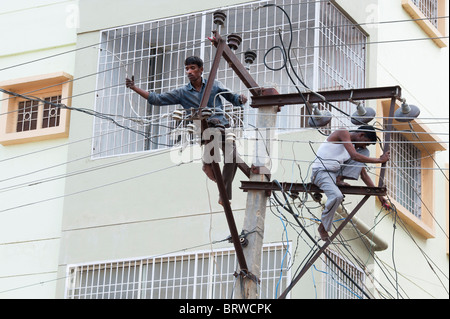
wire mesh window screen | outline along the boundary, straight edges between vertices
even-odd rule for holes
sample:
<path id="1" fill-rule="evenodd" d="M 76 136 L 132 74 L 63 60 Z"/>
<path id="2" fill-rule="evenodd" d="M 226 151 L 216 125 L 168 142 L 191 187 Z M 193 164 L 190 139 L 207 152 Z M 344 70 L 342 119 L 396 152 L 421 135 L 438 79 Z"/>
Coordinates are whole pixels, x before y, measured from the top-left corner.
<path id="1" fill-rule="evenodd" d="M 83 265 L 76 265 L 68 266 L 68 279 L 66 283 L 66 298 L 81 299 L 223 299 L 232 298 L 236 283 L 235 272 L 238 268 L 236 253 L 231 249 L 212 251 L 131 260 Z M 290 275 L 287 261 L 283 258 L 287 252 L 282 244 L 270 244 L 263 248 L 261 273 L 260 298 L 274 298 L 288 286 Z"/>
<path id="2" fill-rule="evenodd" d="M 415 216 L 421 218 L 421 176 L 421 151 L 412 143 L 404 137 L 401 133 L 396 132 L 391 134 L 391 142 L 390 147 L 391 155 L 391 159 L 389 163 L 394 163 L 394 167 L 386 169 L 386 175 L 385 180 L 388 194 Z"/>
<path id="3" fill-rule="evenodd" d="M 348 278 L 343 276 L 341 272 L 327 257 L 325 261 L 325 270 L 323 274 L 325 281 L 325 299 L 363 299 L 363 294 L 357 286 L 364 287 L 365 278 L 365 274 L 363 270 L 357 267 L 331 250 L 327 251 L 333 261 L 357 284 L 352 283 Z"/>
<path id="4" fill-rule="evenodd" d="M 438 10 L 439 0 L 412 0 L 412 1 L 419 9 L 429 20 L 437 29 L 438 27 Z"/>
<path id="5" fill-rule="evenodd" d="M 206 38 L 219 27 L 213 23 L 213 10 L 196 13 L 102 31 L 98 65 L 96 111 L 119 116 L 115 119 L 123 125 L 136 131 L 122 129 L 106 119 L 96 118 L 94 124 L 93 157 L 100 157 L 170 147 L 179 141 L 171 137 L 170 131 L 180 124 L 171 119 L 171 113 L 182 106 L 152 106 L 139 96 L 125 87 L 125 78 L 134 75 L 136 85 L 146 90 L 162 93 L 187 84 L 183 62 L 188 55 L 199 55 L 205 62 L 205 74 L 207 78 L 216 50 Z M 291 93 L 296 91 L 288 75 L 283 70 L 273 71 L 268 68 L 280 68 L 285 62 L 280 48 L 269 51 L 270 47 L 281 47 L 280 35 L 286 46 L 291 43 L 291 68 L 308 87 L 314 90 L 328 89 L 359 88 L 365 86 L 365 35 L 356 27 L 349 27 L 353 24 L 332 4 L 320 1 L 276 0 L 276 4 L 281 6 L 289 15 L 289 20 L 282 11 L 274 7 L 254 9 L 270 2 L 260 1 L 248 4 L 222 8 L 227 17 L 219 32 L 225 39 L 228 34 L 235 33 L 242 35 L 242 43 L 235 53 L 243 61 L 243 53 L 249 49 L 257 51 L 257 58 L 253 64 L 248 65 L 249 72 L 260 86 L 276 88 L 279 93 Z M 281 129 L 298 129 L 306 126 L 305 109 L 298 105 L 284 106 L 277 116 L 277 127 Z M 247 89 L 227 63 L 222 59 L 217 76 L 218 80 L 235 93 L 250 95 Z M 245 128 L 256 124 L 256 110 L 246 105 L 237 123 Z M 348 103 L 336 105 L 349 114 L 355 108 Z M 306 90 L 300 82 L 294 80 L 301 90 Z M 292 38 L 289 26 L 290 19 L 292 26 Z"/>

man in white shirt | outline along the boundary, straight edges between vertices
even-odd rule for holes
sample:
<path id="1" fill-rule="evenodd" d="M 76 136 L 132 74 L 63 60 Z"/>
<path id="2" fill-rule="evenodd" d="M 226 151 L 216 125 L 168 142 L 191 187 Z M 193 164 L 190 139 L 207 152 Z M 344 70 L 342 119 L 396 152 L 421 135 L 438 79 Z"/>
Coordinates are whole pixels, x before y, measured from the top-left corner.
<path id="1" fill-rule="evenodd" d="M 349 131 L 345 129 L 339 129 L 330 134 L 327 139 L 319 148 L 316 154 L 316 158 L 311 166 L 312 170 L 312 175 L 311 179 L 312 183 L 318 186 L 327 196 L 327 201 L 324 209 L 322 213 L 321 223 L 318 229 L 321 239 L 325 241 L 329 239 L 328 233 L 331 229 L 334 213 L 343 200 L 343 195 L 338 186 L 345 185 L 344 179 L 358 179 L 359 176 L 367 186 L 373 187 L 374 185 L 365 168 L 363 163 L 384 163 L 388 161 L 390 157 L 390 151 L 385 152 L 381 157 L 377 158 L 368 157 L 369 153 L 367 146 L 376 143 L 377 139 L 374 127 L 366 125 L 360 127 L 354 131 Z M 381 205 L 385 205 L 385 199 L 380 196 Z"/>

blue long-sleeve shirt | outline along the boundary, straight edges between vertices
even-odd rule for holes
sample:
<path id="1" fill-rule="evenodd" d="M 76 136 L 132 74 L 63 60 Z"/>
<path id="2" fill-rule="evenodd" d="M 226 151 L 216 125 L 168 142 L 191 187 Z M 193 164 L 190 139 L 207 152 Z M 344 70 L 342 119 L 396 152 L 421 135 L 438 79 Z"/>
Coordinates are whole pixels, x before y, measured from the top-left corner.
<path id="1" fill-rule="evenodd" d="M 195 90 L 191 83 L 179 88 L 160 94 L 153 92 L 149 92 L 148 103 L 154 105 L 169 105 L 178 104 L 182 105 L 184 109 L 198 108 L 205 90 L 207 80 L 203 78 L 202 81 L 202 87 L 200 91 Z M 219 81 L 215 80 L 211 90 L 211 93 L 207 105 L 210 108 L 215 112 L 211 118 L 217 118 L 224 125 L 228 125 L 229 123 L 223 112 L 223 104 L 220 96 L 222 96 L 234 106 L 240 106 L 239 95 L 232 92 L 228 89 Z"/>

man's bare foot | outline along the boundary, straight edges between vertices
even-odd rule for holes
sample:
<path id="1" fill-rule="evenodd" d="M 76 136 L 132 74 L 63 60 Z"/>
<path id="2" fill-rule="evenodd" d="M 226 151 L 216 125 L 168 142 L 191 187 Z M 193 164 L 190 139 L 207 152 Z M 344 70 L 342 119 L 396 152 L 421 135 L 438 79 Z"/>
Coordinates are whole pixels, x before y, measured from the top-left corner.
<path id="1" fill-rule="evenodd" d="M 213 170 L 212 171 L 212 166 L 209 164 L 203 164 L 202 170 L 203 170 L 209 179 L 215 182 L 216 182 L 215 176 Z"/>
<path id="2" fill-rule="evenodd" d="M 350 184 L 346 183 L 342 177 L 337 177 L 336 180 L 336 185 L 339 186 L 350 186 Z"/>
<path id="3" fill-rule="evenodd" d="M 318 231 L 320 236 L 323 241 L 325 241 L 329 240 L 329 236 L 328 232 L 324 229 L 324 227 L 322 223 L 319 226 Z"/>
<path id="4" fill-rule="evenodd" d="M 352 186 L 348 183 L 344 182 L 336 182 L 336 185 L 339 186 Z"/>

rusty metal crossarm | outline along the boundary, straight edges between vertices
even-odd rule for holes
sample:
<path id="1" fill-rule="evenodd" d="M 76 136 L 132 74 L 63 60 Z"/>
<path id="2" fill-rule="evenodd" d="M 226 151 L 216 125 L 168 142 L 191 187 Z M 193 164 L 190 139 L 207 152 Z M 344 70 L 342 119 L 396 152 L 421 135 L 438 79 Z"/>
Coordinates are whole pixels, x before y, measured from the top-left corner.
<path id="1" fill-rule="evenodd" d="M 324 91 L 320 91 L 316 93 L 308 92 L 303 93 L 304 99 L 310 103 L 331 102 L 337 102 L 353 100 L 354 101 L 360 100 L 383 99 L 393 98 L 397 99 L 401 98 L 401 88 L 398 86 L 393 86 L 389 87 L 366 88 L 358 89 L 340 90 Z M 258 96 L 253 96 L 250 106 L 254 108 L 275 105 L 283 106 L 284 105 L 305 104 L 305 103 L 301 96 L 297 93 L 290 93 L 288 94 L 282 94 Z"/>
<path id="2" fill-rule="evenodd" d="M 339 188 L 343 194 L 356 195 L 381 196 L 386 196 L 386 188 L 384 187 L 343 186 L 339 186 Z M 292 183 L 284 182 L 280 183 L 284 191 L 287 191 L 295 193 L 299 192 L 324 193 L 321 189 L 315 185 L 311 183 Z M 281 190 L 277 184 L 273 182 L 265 182 L 245 181 L 241 181 L 241 185 L 240 189 L 244 191 L 253 190 L 264 190 L 269 192 Z"/>
<path id="3" fill-rule="evenodd" d="M 244 255 L 236 225 L 227 194 L 220 169 L 219 164 L 215 162 L 211 163 L 215 177 L 224 210 L 229 228 L 232 240 L 235 248 L 237 258 L 241 269 L 244 273 L 248 273 L 248 267 Z"/>

